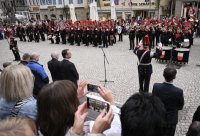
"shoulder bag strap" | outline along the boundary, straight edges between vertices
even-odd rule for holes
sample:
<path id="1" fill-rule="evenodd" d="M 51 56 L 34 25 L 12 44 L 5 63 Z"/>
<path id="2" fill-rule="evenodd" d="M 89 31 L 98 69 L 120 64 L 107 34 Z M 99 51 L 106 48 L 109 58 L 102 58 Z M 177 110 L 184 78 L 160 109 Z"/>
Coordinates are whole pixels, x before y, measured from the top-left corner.
<path id="1" fill-rule="evenodd" d="M 14 106 L 11 111 L 10 116 L 12 117 L 16 117 L 18 114 L 20 110 L 23 106 L 24 105 L 31 100 L 32 97 L 30 97 L 28 98 L 23 100 L 19 100 Z"/>

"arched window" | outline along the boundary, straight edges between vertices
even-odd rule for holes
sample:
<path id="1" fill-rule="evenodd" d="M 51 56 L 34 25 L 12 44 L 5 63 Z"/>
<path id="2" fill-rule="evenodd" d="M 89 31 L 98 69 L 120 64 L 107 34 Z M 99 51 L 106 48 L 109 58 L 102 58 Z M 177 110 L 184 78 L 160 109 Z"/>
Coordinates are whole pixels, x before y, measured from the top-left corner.
<path id="1" fill-rule="evenodd" d="M 60 19 L 63 20 L 63 15 L 59 15 Z"/>
<path id="2" fill-rule="evenodd" d="M 51 19 L 56 19 L 56 15 L 55 14 L 51 14 Z"/>
<path id="3" fill-rule="evenodd" d="M 48 15 L 44 15 L 44 19 L 47 20 L 48 20 Z"/>

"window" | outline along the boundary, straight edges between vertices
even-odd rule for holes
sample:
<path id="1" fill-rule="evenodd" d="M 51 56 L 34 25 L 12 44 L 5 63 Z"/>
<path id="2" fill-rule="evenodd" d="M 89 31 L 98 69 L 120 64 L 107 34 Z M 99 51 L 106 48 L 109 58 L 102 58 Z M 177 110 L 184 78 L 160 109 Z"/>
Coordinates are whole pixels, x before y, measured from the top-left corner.
<path id="1" fill-rule="evenodd" d="M 114 0 L 115 5 L 119 5 L 119 0 Z"/>
<path id="2" fill-rule="evenodd" d="M 73 0 L 69 0 L 69 4 L 73 4 Z"/>
<path id="3" fill-rule="evenodd" d="M 63 15 L 59 15 L 60 19 L 63 20 Z"/>
<path id="4" fill-rule="evenodd" d="M 53 0 L 53 5 L 56 5 L 56 0 Z"/>
<path id="5" fill-rule="evenodd" d="M 62 0 L 58 0 L 58 4 L 62 4 Z"/>
<path id="6" fill-rule="evenodd" d="M 44 17 L 47 21 L 48 19 L 48 15 L 44 15 Z"/>
<path id="7" fill-rule="evenodd" d="M 36 5 L 39 5 L 39 0 L 36 0 Z"/>
<path id="8" fill-rule="evenodd" d="M 32 5 L 32 0 L 29 0 L 29 5 Z"/>
<path id="9" fill-rule="evenodd" d="M 89 0 L 89 3 L 93 3 L 93 0 Z"/>
<path id="10" fill-rule="evenodd" d="M 83 2 L 83 0 L 78 0 L 78 4 L 82 4 Z"/>
<path id="11" fill-rule="evenodd" d="M 52 5 L 52 0 L 47 0 L 47 4 L 50 5 Z"/>
<path id="12" fill-rule="evenodd" d="M 41 5 L 46 5 L 46 0 L 40 0 Z"/>

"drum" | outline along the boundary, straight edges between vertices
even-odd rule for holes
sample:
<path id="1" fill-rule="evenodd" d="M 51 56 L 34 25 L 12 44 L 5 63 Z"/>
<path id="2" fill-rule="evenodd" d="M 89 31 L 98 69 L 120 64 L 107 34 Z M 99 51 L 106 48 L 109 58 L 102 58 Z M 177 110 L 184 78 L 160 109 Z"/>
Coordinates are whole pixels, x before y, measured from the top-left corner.
<path id="1" fill-rule="evenodd" d="M 184 48 L 176 48 L 173 52 L 173 56 L 172 60 L 176 62 L 188 63 L 189 57 L 189 55 L 190 49 Z"/>
<path id="2" fill-rule="evenodd" d="M 160 57 L 157 59 L 162 60 L 164 60 L 169 61 L 171 57 L 172 49 L 172 47 L 167 46 L 163 46 L 162 49 L 162 53 Z M 158 52 L 158 49 L 156 49 L 156 52 Z"/>

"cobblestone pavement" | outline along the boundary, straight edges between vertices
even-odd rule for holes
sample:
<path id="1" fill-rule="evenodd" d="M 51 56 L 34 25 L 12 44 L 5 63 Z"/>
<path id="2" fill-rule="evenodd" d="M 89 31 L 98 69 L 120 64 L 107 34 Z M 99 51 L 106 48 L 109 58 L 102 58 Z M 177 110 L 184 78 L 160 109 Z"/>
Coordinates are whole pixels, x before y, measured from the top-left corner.
<path id="1" fill-rule="evenodd" d="M 18 41 L 19 49 L 23 52 L 27 52 L 29 53 L 36 52 L 40 54 L 40 63 L 43 64 L 46 71 L 51 79 L 50 73 L 47 68 L 47 63 L 50 59 L 50 52 L 60 52 L 66 48 L 70 49 L 72 53 L 71 61 L 74 62 L 79 73 L 80 77 L 80 81 L 87 81 L 96 84 L 101 85 L 100 80 L 104 80 L 104 75 L 103 54 L 101 48 L 92 47 L 92 44 L 88 47 L 84 46 L 72 46 L 59 44 L 59 45 L 54 44 L 50 44 L 50 41 L 40 42 L 41 43 L 30 42 L 22 42 Z M 117 44 L 104 49 L 110 64 L 106 64 L 107 72 L 107 80 L 111 80 L 115 83 L 109 83 L 105 86 L 112 90 L 116 100 L 119 104 L 123 104 L 129 96 L 138 91 L 139 85 L 138 81 L 137 64 L 137 59 L 135 55 L 129 49 L 129 43 L 128 36 L 124 36 L 124 42 L 117 42 Z M 200 86 L 199 82 L 200 76 L 200 68 L 195 64 L 200 64 L 200 57 L 199 53 L 200 49 L 200 44 L 199 46 L 200 39 L 194 39 L 194 45 L 191 50 L 189 64 L 181 67 L 178 71 L 177 78 L 174 83 L 177 86 L 184 90 L 185 102 L 184 108 L 180 112 L 179 121 L 176 132 L 176 136 L 183 136 L 187 131 L 188 127 L 191 122 L 192 116 L 200 102 Z M 153 83 L 158 82 L 163 82 L 163 78 L 162 73 L 166 65 L 153 60 L 153 72 L 150 87 L 151 92 Z M 12 61 L 14 58 L 12 53 L 9 49 L 8 44 L 6 40 L 0 40 L 0 67 L 2 68 L 3 62 L 8 61 Z M 59 59 L 62 60 L 61 54 Z"/>

